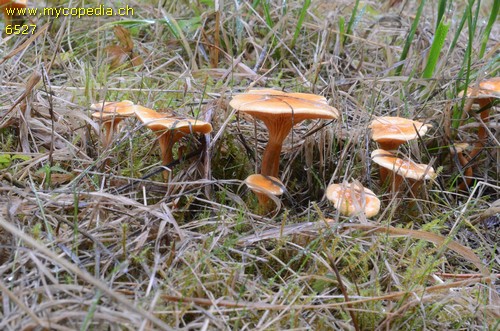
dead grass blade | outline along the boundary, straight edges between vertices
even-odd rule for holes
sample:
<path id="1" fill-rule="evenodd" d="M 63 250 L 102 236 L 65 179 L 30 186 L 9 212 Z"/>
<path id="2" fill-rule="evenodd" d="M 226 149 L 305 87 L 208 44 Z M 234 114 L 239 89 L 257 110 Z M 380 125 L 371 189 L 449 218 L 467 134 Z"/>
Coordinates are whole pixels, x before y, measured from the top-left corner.
<path id="1" fill-rule="evenodd" d="M 478 283 L 488 281 L 490 277 L 482 277 L 463 280 L 416 289 L 412 291 L 403 291 L 393 292 L 386 295 L 372 297 L 344 302 L 340 302 L 324 304 L 313 304 L 295 305 L 271 304 L 263 302 L 257 302 L 237 301 L 218 299 L 220 300 L 213 300 L 204 298 L 184 297 L 168 295 L 162 295 L 162 298 L 168 301 L 175 302 L 189 303 L 198 305 L 209 306 L 215 305 L 221 307 L 249 309 L 260 310 L 287 310 L 291 309 L 296 310 L 334 309 L 344 309 L 348 306 L 376 301 L 387 300 L 395 301 L 409 295 L 414 295 L 421 298 L 427 294 L 449 290 L 453 288 L 461 288 Z"/>
<path id="2" fill-rule="evenodd" d="M 283 229 L 274 229 L 265 231 L 261 234 L 256 234 L 241 238 L 238 242 L 239 245 L 247 246 L 259 241 L 271 239 L 278 239 L 283 236 L 305 232 L 312 232 L 317 233 L 320 229 L 328 227 L 334 227 L 339 230 L 345 230 L 350 229 L 363 230 L 389 234 L 393 235 L 408 236 L 416 239 L 425 240 L 433 243 L 437 246 L 447 248 L 454 251 L 467 260 L 475 265 L 485 276 L 489 275 L 489 272 L 480 259 L 472 250 L 448 238 L 432 233 L 424 231 L 399 228 L 388 226 L 384 226 L 373 224 L 334 224 L 335 220 L 325 219 L 325 222 L 309 222 L 291 225 L 287 226 Z"/>
<path id="3" fill-rule="evenodd" d="M 45 255 L 55 263 L 58 264 L 70 272 L 74 273 L 78 277 L 100 290 L 109 297 L 130 310 L 140 315 L 145 319 L 150 321 L 157 326 L 165 330 L 173 330 L 165 323 L 144 309 L 135 305 L 122 295 L 112 290 L 105 284 L 74 264 L 63 259 L 33 238 L 29 236 L 5 220 L 4 216 L 0 214 L 0 226 L 25 243 Z"/>

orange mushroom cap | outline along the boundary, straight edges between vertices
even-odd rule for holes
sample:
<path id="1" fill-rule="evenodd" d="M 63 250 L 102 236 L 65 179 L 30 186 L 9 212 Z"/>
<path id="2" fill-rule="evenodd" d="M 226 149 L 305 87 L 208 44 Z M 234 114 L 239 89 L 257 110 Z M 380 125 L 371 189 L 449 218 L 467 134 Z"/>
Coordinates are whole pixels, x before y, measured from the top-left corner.
<path id="1" fill-rule="evenodd" d="M 339 117 L 339 113 L 337 109 L 328 105 L 325 97 L 319 95 L 304 93 L 289 93 L 272 89 L 255 89 L 236 96 L 230 101 L 230 105 L 234 108 L 262 120 L 272 117 L 288 118 L 296 123 L 308 119 L 335 119 Z"/>
<path id="2" fill-rule="evenodd" d="M 185 134 L 194 133 L 199 133 L 206 134 L 212 132 L 212 126 L 210 123 L 195 119 L 190 119 L 171 117 L 166 117 L 172 115 L 168 114 L 162 114 L 142 106 L 138 106 L 134 108 L 136 116 L 149 128 L 154 131 L 171 130 L 177 131 Z"/>
<path id="3" fill-rule="evenodd" d="M 404 118 L 398 117 L 378 117 L 372 121 L 369 127 L 372 131 L 372 139 L 382 145 L 387 144 L 392 147 L 396 147 L 401 144 L 414 139 L 418 138 L 418 136 L 424 136 L 427 132 L 430 125 Z"/>
<path id="4" fill-rule="evenodd" d="M 375 149 L 371 154 L 371 159 L 376 163 L 382 167 L 394 172 L 402 177 L 417 180 L 432 179 L 437 176 L 433 168 L 425 164 L 419 164 L 414 162 L 410 160 L 404 160 L 385 150 L 379 149 Z"/>
<path id="5" fill-rule="evenodd" d="M 479 88 L 473 87 L 475 86 L 470 86 L 467 90 L 467 96 L 476 99 L 500 98 L 500 77 L 495 77 L 488 79 L 484 80 L 479 83 Z M 458 95 L 459 97 L 463 97 L 463 90 Z"/>
<path id="6" fill-rule="evenodd" d="M 494 77 L 480 82 L 479 87 L 485 92 L 493 94 L 496 98 L 500 97 L 500 77 Z"/>
<path id="7" fill-rule="evenodd" d="M 352 216 L 363 212 L 367 218 L 373 217 L 379 213 L 380 209 L 380 201 L 373 191 L 360 185 L 356 185 L 347 183 L 342 184 L 332 184 L 327 187 L 326 194 L 327 199 L 331 201 L 335 207 L 335 208 L 339 210 L 341 214 L 348 216 Z"/>
<path id="8" fill-rule="evenodd" d="M 337 109 L 328 105 L 327 101 L 324 97 L 312 94 L 300 93 L 288 93 L 271 89 L 262 89 L 260 90 L 251 90 L 247 93 L 241 94 L 236 96 L 230 101 L 230 105 L 239 111 L 243 112 L 263 121 L 267 128 L 269 133 L 269 140 L 262 159 L 262 166 L 261 173 L 265 175 L 277 177 L 279 170 L 279 158 L 284 140 L 290 131 L 293 125 L 307 119 L 335 119 L 339 117 L 339 113 Z"/>
<path id="9" fill-rule="evenodd" d="M 128 100 L 117 102 L 108 102 L 104 101 L 97 103 L 91 105 L 90 108 L 95 111 L 92 115 L 93 118 L 101 119 L 105 121 L 116 117 L 120 117 L 120 118 L 133 116 L 135 113 L 135 107 L 134 103 Z"/>
<path id="10" fill-rule="evenodd" d="M 277 196 L 282 195 L 285 191 L 284 185 L 278 178 L 270 176 L 266 176 L 259 174 L 254 174 L 249 176 L 245 179 L 245 183 L 254 193 L 271 194 Z"/>

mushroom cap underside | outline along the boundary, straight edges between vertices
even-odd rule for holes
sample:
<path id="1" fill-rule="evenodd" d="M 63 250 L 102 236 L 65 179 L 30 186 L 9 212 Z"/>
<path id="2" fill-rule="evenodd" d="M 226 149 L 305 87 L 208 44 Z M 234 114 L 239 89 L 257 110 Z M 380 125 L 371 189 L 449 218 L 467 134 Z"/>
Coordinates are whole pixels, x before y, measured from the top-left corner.
<path id="1" fill-rule="evenodd" d="M 404 118 L 398 117 L 378 117 L 372 121 L 369 127 L 372 131 L 372 140 L 382 143 L 387 142 L 406 142 L 418 138 L 418 136 L 424 136 L 427 132 L 430 125 Z"/>
<path id="2" fill-rule="evenodd" d="M 410 160 L 404 160 L 395 156 L 394 154 L 381 149 L 377 149 L 371 152 L 371 159 L 380 166 L 392 171 L 401 176 L 405 178 L 413 179 L 415 180 L 432 179 L 436 177 L 436 174 L 434 170 L 431 166 L 424 164 L 419 164 L 414 162 Z"/>
<path id="3" fill-rule="evenodd" d="M 378 214 L 380 210 L 380 201 L 373 191 L 360 185 L 356 185 L 347 183 L 341 184 L 333 184 L 329 185 L 326 191 L 326 198 L 333 203 L 334 207 L 340 211 L 343 214 L 347 216 L 351 216 L 359 214 L 362 210 L 368 219 Z"/>
<path id="4" fill-rule="evenodd" d="M 246 113 L 263 120 L 281 117 L 293 117 L 296 122 L 308 119 L 335 119 L 339 117 L 339 111 L 335 108 L 328 105 L 326 98 L 318 95 L 303 93 L 289 93 L 271 89 L 261 89 L 259 90 L 251 90 L 248 92 L 234 96 L 230 103 L 231 106 L 239 111 Z"/>
<path id="5" fill-rule="evenodd" d="M 159 113 L 151 109 L 140 106 L 136 107 L 136 116 L 149 128 L 154 131 L 169 130 L 174 130 L 186 133 L 190 133 L 195 132 L 205 134 L 212 132 L 212 126 L 210 123 L 195 119 L 177 118 L 167 114 Z"/>

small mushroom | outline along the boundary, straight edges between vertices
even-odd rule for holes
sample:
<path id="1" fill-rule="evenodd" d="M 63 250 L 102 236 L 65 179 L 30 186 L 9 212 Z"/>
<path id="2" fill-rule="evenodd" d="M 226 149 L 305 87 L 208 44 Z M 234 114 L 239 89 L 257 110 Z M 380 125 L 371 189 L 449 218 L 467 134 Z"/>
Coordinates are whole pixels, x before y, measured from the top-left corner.
<path id="1" fill-rule="evenodd" d="M 372 139 L 378 143 L 381 149 L 388 150 L 396 150 L 402 144 L 415 139 L 426 134 L 430 125 L 404 118 L 398 117 L 378 117 L 372 121 L 369 127 L 372 131 Z"/>
<path id="2" fill-rule="evenodd" d="M 182 119 L 174 117 L 165 117 L 169 114 L 161 114 L 151 109 L 145 108 L 147 107 L 137 106 L 135 113 L 140 121 L 157 134 L 161 152 L 162 161 L 162 165 L 167 165 L 173 161 L 173 152 L 172 150 L 173 144 L 186 135 L 192 133 L 197 133 L 206 134 L 212 132 L 212 126 L 210 123 L 194 119 Z M 167 175 L 165 171 L 164 175 L 165 179 Z"/>
<path id="3" fill-rule="evenodd" d="M 268 176 L 278 177 L 279 169 L 279 159 L 284 139 L 287 137 L 293 126 L 306 119 L 338 119 L 339 113 L 337 109 L 328 105 L 327 100 L 323 97 L 318 95 L 302 93 L 288 93 L 271 89 L 262 89 L 260 90 L 251 90 L 247 93 L 241 94 L 236 96 L 230 101 L 230 105 L 239 111 L 250 115 L 263 121 L 269 132 L 269 140 L 263 155 L 262 161 L 261 174 Z"/>
<path id="4" fill-rule="evenodd" d="M 489 114 L 491 106 L 494 100 L 500 98 L 500 77 L 493 77 L 479 83 L 479 88 L 471 87 L 467 90 L 467 96 L 473 99 L 480 107 L 481 111 L 480 115 L 482 122 L 486 124 L 489 119 Z M 482 149 L 487 136 L 487 130 L 485 126 L 481 125 L 478 130 L 478 139 L 470 156 L 472 160 Z M 458 96 L 463 97 L 463 91 Z"/>
<path id="5" fill-rule="evenodd" d="M 352 216 L 364 213 L 367 218 L 370 218 L 378 214 L 380 210 L 380 201 L 377 197 L 374 192 L 367 188 L 365 188 L 360 184 L 357 185 L 346 183 L 340 184 L 332 184 L 327 187 L 326 194 L 327 199 L 332 202 L 335 208 L 342 214 L 348 216 Z"/>
<path id="6" fill-rule="evenodd" d="M 269 208 L 268 204 L 269 198 L 276 200 L 272 197 L 276 197 L 284 194 L 285 190 L 284 184 L 277 178 L 275 177 L 258 174 L 254 174 L 247 177 L 244 182 L 256 195 L 258 199 L 260 207 L 265 210 Z"/>
<path id="7" fill-rule="evenodd" d="M 424 180 L 432 179 L 436 177 L 436 173 L 432 167 L 428 165 L 416 163 L 410 160 L 404 160 L 395 156 L 395 155 L 388 151 L 380 149 L 376 149 L 371 154 L 371 159 L 380 166 L 388 170 L 388 173 L 391 177 L 391 192 L 398 192 L 401 184 L 404 178 L 409 179 L 412 183 L 411 187 L 413 192 L 417 191 L 420 183 Z M 381 183 L 385 183 L 385 178 L 381 178 Z"/>
<path id="8" fill-rule="evenodd" d="M 116 130 L 119 124 L 124 118 L 129 117 L 134 115 L 135 111 L 135 106 L 133 102 L 126 100 L 119 102 L 101 102 L 91 105 L 90 108 L 95 111 L 91 116 L 97 120 L 101 121 L 106 133 L 102 143 L 106 148 L 111 142 L 113 134 Z"/>

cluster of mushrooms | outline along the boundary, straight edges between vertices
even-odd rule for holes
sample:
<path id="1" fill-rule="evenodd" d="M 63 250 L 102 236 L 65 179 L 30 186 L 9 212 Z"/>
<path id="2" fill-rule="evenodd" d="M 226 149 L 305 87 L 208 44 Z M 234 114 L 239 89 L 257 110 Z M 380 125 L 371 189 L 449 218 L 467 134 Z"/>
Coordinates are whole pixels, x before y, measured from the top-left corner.
<path id="1" fill-rule="evenodd" d="M 329 105 L 324 97 L 306 93 L 291 93 L 270 89 L 255 89 L 233 97 L 229 104 L 241 113 L 262 121 L 268 129 L 268 142 L 263 155 L 260 174 L 254 174 L 245 179 L 245 183 L 256 195 L 263 211 L 269 211 L 272 206 L 270 202 L 286 192 L 285 186 L 279 179 L 279 161 L 283 143 L 293 127 L 304 120 L 323 119 L 337 120 L 340 115 L 337 109 Z M 397 153 L 400 145 L 424 136 L 431 126 L 421 122 L 399 117 L 377 117 L 370 123 L 371 137 L 380 147 L 371 153 L 372 160 L 380 166 L 380 178 L 382 186 L 387 185 L 392 193 L 399 193 L 402 182 L 408 183 L 412 193 L 416 194 L 423 181 L 435 179 L 436 173 L 431 165 L 419 164 L 407 158 L 400 158 Z M 209 134 L 212 130 L 211 124 L 197 119 L 182 118 L 169 114 L 160 113 L 126 100 L 119 102 L 103 102 L 91 105 L 94 118 L 100 120 L 105 130 L 103 146 L 109 145 L 120 121 L 127 117 L 134 116 L 157 134 L 161 152 L 162 165 L 166 165 L 173 161 L 172 146 L 185 135 L 198 133 Z M 347 216 L 363 215 L 368 218 L 377 215 L 380 209 L 380 201 L 374 192 L 362 186 L 357 180 L 352 183 L 334 183 L 327 187 L 326 196 L 340 213 Z M 499 78 L 494 78 L 479 85 L 481 90 L 473 89 L 469 95 L 483 103 L 486 97 L 477 98 L 478 90 L 490 98 L 488 103 L 491 107 L 491 98 L 498 98 Z M 486 132 L 483 127 L 478 134 L 479 140 L 476 146 L 483 146 Z M 481 117 L 483 122 L 487 122 L 487 112 L 482 112 Z M 457 144 L 454 149 L 458 154 L 462 152 L 462 147 Z M 165 171 L 164 176 L 167 181 L 169 172 Z"/>
<path id="2" fill-rule="evenodd" d="M 269 140 L 262 159 L 261 173 L 249 176 L 245 181 L 248 187 L 254 191 L 264 209 L 268 209 L 269 197 L 281 195 L 285 192 L 283 183 L 278 179 L 279 173 L 279 158 L 283 142 L 294 125 L 306 119 L 336 119 L 340 116 L 338 110 L 328 105 L 325 98 L 317 95 L 301 93 L 289 93 L 267 89 L 251 91 L 235 96 L 230 102 L 231 106 L 241 112 L 262 120 L 268 129 L 269 135 Z M 381 148 L 376 150 L 372 153 L 372 159 L 381 166 L 381 179 L 384 183 L 387 177 L 391 178 L 393 192 L 398 190 L 403 178 L 409 178 L 417 183 L 424 179 L 434 178 L 435 174 L 434 170 L 430 167 L 398 158 L 390 152 L 403 143 L 421 136 L 427 132 L 428 126 L 418 122 L 396 117 L 379 117 L 372 122 L 371 126 L 373 139 L 379 143 Z M 327 187 L 326 196 L 340 213 L 348 216 L 352 216 L 362 213 L 368 218 L 377 215 L 380 209 L 380 201 L 373 191 L 363 187 L 360 183 L 348 183 L 332 184 Z"/>
<path id="3" fill-rule="evenodd" d="M 489 132 L 487 128 L 491 109 L 494 102 L 500 98 L 500 77 L 493 77 L 479 82 L 478 86 L 469 87 L 466 92 L 469 101 L 466 104 L 464 113 L 469 114 L 473 103 L 477 103 L 479 107 L 480 119 L 477 137 L 478 137 L 469 156 L 464 155 L 465 151 L 469 148 L 469 144 L 464 142 L 456 144 L 450 148 L 453 155 L 456 155 L 465 176 L 465 181 L 459 185 L 459 190 L 464 190 L 471 186 L 473 175 L 473 170 L 470 164 L 470 161 L 475 159 L 482 151 L 488 138 Z M 464 91 L 459 94 L 459 97 L 463 97 Z"/>
<path id="4" fill-rule="evenodd" d="M 186 135 L 196 133 L 207 134 L 212 131 L 212 124 L 200 120 L 175 116 L 172 114 L 160 113 L 127 100 L 119 102 L 103 102 L 92 104 L 90 108 L 93 110 L 92 117 L 101 122 L 105 132 L 102 140 L 104 147 L 108 147 L 112 141 L 113 135 L 117 130 L 119 125 L 124 118 L 135 116 L 146 126 L 157 134 L 161 153 L 162 165 L 169 165 L 173 160 L 173 145 Z M 165 180 L 168 180 L 168 170 L 164 170 L 163 175 Z"/>

